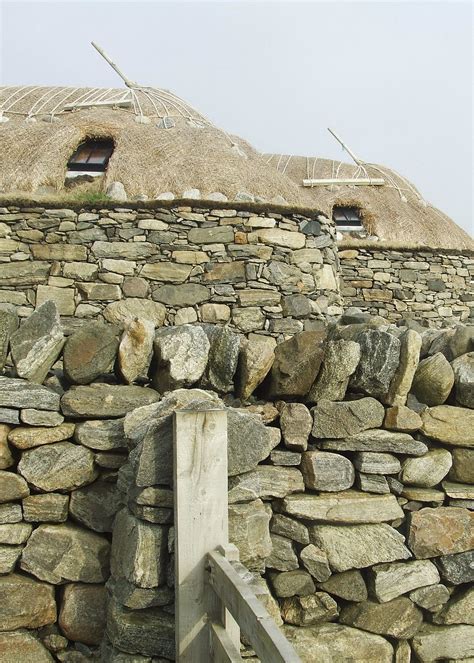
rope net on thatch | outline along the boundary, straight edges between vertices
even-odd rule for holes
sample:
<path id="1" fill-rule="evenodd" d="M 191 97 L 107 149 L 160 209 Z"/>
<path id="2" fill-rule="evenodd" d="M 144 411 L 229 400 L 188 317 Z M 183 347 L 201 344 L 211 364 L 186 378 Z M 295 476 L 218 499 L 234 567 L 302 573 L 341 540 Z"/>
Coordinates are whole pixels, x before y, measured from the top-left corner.
<path id="1" fill-rule="evenodd" d="M 115 89 L 44 87 L 0 87 L 0 131 L 2 146 L 0 153 L 0 189 L 4 192 L 37 192 L 46 187 L 57 193 L 63 192 L 69 158 L 83 141 L 89 138 L 108 138 L 114 142 L 114 149 L 104 177 L 103 189 L 116 180 L 122 182 L 129 197 L 144 195 L 154 199 L 167 191 L 179 198 L 190 189 L 199 189 L 203 198 L 218 191 L 231 200 L 243 193 L 258 201 L 273 201 L 307 209 L 313 206 L 311 196 L 288 178 L 267 165 L 261 155 L 246 142 L 219 129 L 188 104 L 169 92 L 153 88 Z M 130 102 L 125 108 L 121 103 Z"/>
<path id="2" fill-rule="evenodd" d="M 426 246 L 448 248 L 474 249 L 474 240 L 445 214 L 424 200 L 419 191 L 405 178 L 391 169 L 372 163 L 350 164 L 339 161 L 315 157 L 269 154 L 265 156 L 266 164 L 273 166 L 280 174 L 284 174 L 302 187 L 304 179 L 361 178 L 383 178 L 386 182 L 381 186 L 355 186 L 340 184 L 310 187 L 306 189 L 312 198 L 314 206 L 331 218 L 334 206 L 359 207 L 364 227 L 368 233 L 375 236 L 381 241 L 405 243 L 410 246 Z"/>

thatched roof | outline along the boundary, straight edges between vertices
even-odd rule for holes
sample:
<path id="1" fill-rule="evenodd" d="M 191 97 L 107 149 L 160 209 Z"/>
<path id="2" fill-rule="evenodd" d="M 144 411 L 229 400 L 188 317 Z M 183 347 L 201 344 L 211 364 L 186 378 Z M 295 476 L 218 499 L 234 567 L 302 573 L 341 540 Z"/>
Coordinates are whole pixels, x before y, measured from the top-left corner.
<path id="1" fill-rule="evenodd" d="M 311 195 L 314 206 L 331 218 L 334 205 L 354 206 L 361 208 L 364 225 L 368 233 L 377 237 L 380 244 L 384 242 L 391 245 L 395 242 L 400 246 L 424 246 L 433 248 L 474 249 L 474 240 L 445 214 L 425 201 L 419 191 L 406 179 L 394 171 L 384 166 L 364 163 L 362 168 L 356 165 L 322 158 L 269 154 L 265 156 L 268 165 L 272 165 L 279 173 L 289 177 L 303 189 L 303 179 L 356 178 L 383 178 L 386 183 L 382 186 L 360 186 L 342 185 L 316 186 L 305 189 Z M 348 244 L 348 237 L 344 236 L 344 243 Z M 349 240 L 356 244 L 363 240 Z"/>
<path id="2" fill-rule="evenodd" d="M 114 181 L 122 182 L 130 198 L 143 194 L 153 199 L 166 192 L 171 192 L 180 199 L 185 191 L 198 189 L 204 199 L 211 193 L 220 192 L 232 200 L 242 192 L 267 201 L 277 198 L 276 203 L 287 203 L 293 207 L 312 207 L 311 196 L 288 178 L 266 164 L 261 155 L 247 143 L 220 130 L 185 102 L 167 91 L 153 88 L 88 89 L 49 87 L 0 87 L 0 193 L 38 192 L 47 187 L 58 194 L 64 190 L 68 159 L 85 137 L 112 138 L 115 146 L 102 186 L 104 190 Z M 93 103 L 93 107 L 78 106 L 70 111 L 66 105 Z M 117 103 L 116 107 L 96 105 L 105 102 Z M 130 107 L 119 107 L 124 99 L 130 102 Z"/>

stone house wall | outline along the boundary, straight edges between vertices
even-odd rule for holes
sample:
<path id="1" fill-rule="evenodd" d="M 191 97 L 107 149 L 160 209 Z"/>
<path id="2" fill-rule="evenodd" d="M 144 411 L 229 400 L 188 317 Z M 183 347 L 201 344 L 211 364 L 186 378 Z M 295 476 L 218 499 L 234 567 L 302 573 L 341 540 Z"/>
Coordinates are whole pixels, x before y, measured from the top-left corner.
<path id="1" fill-rule="evenodd" d="M 187 207 L 164 207 L 155 205 L 97 209 L 20 207 L 8 206 L 0 209 L 0 301 L 16 305 L 20 316 L 26 316 L 45 300 L 55 300 L 60 314 L 74 329 L 74 320 L 102 316 L 114 321 L 118 312 L 129 306 L 139 309 L 145 298 L 149 301 L 146 305 L 160 325 L 201 322 L 224 323 L 243 333 L 257 331 L 277 337 L 312 328 L 318 319 L 341 312 L 337 276 L 338 266 L 332 224 L 324 216 L 252 212 L 242 209 Z"/>
<path id="2" fill-rule="evenodd" d="M 162 662 L 174 659 L 173 574 L 172 413 L 179 408 L 226 408 L 228 418 L 230 535 L 272 615 L 284 630 L 305 663 L 325 658 L 328 653 L 360 663 L 408 662 L 413 651 L 420 663 L 442 659 L 459 660 L 473 656 L 474 450 L 474 328 L 417 331 L 382 324 L 380 318 L 301 332 L 281 342 L 265 334 L 238 335 L 227 326 L 198 324 L 157 328 L 151 319 L 126 316 L 114 324 L 92 320 L 65 336 L 54 302 L 48 301 L 20 322 L 13 307 L 0 307 L 0 612 L 0 652 L 12 663 Z M 257 661 L 246 647 L 246 660 Z"/>
<path id="3" fill-rule="evenodd" d="M 380 315 L 393 322 L 403 317 L 412 317 L 423 320 L 430 326 L 445 326 L 474 319 L 474 253 L 466 251 L 462 254 L 453 251 L 427 250 L 407 250 L 403 249 L 389 250 L 373 247 L 350 248 L 342 243 L 339 249 L 341 288 L 345 306 L 355 306 L 368 313 Z"/>

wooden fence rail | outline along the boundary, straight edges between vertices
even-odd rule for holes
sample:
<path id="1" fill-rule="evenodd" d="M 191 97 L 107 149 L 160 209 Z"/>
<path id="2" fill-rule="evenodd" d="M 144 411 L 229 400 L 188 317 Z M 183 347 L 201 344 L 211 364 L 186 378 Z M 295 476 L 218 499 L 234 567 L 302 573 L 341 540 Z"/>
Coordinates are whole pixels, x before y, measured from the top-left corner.
<path id="1" fill-rule="evenodd" d="M 238 561 L 238 550 L 228 542 L 227 451 L 227 416 L 225 410 L 208 409 L 204 410 L 177 410 L 174 415 L 174 478 L 175 542 L 176 655 L 178 663 L 234 663 L 243 661 L 240 655 L 240 628 L 263 663 L 302 663 L 297 654 L 242 576 L 246 570 Z"/>

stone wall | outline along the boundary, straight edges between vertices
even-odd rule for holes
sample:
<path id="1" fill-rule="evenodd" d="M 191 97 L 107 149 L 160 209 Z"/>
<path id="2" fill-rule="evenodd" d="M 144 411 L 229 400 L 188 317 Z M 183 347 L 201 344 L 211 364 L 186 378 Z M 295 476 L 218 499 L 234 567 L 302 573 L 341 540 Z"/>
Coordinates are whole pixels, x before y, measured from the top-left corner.
<path id="1" fill-rule="evenodd" d="M 225 323 L 242 332 L 261 331 L 277 337 L 312 328 L 315 319 L 341 312 L 336 274 L 338 270 L 333 225 L 324 216 L 244 211 L 240 209 L 148 206 L 142 208 L 136 204 L 124 208 L 70 209 L 8 206 L 0 209 L 0 302 L 13 303 L 22 317 L 46 300 L 54 300 L 61 316 L 68 319 L 72 329 L 74 320 L 102 316 L 114 322 L 124 309 L 142 311 L 144 299 L 150 316 L 161 325 L 201 322 Z"/>
<path id="2" fill-rule="evenodd" d="M 177 407 L 226 407 L 228 418 L 230 535 L 267 606 L 305 662 L 350 660 L 360 663 L 409 663 L 411 652 L 422 663 L 440 659 L 454 661 L 474 656 L 473 591 L 474 520 L 474 327 L 422 331 L 386 325 L 380 319 L 342 318 L 340 324 L 301 332 L 280 343 L 267 334 L 238 335 L 227 326 L 200 324 L 156 328 L 152 320 L 124 316 L 118 324 L 89 321 L 65 337 L 54 302 L 46 302 L 19 324 L 14 308 L 0 308 L 0 510 L 0 653 L 11 663 L 153 662 L 173 660 L 173 536 L 171 417 Z M 248 661 L 257 660 L 243 644 Z"/>
<path id="3" fill-rule="evenodd" d="M 405 317 L 413 317 L 423 321 L 430 326 L 445 326 L 474 319 L 474 255 L 468 251 L 462 254 L 437 250 L 385 250 L 374 247 L 357 248 L 349 247 L 342 244 L 339 251 L 341 271 L 341 289 L 346 306 L 355 306 L 368 313 L 380 315 L 393 322 Z"/>

